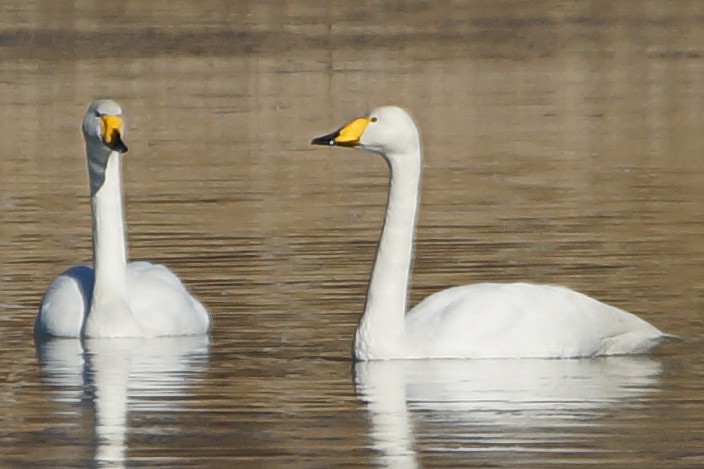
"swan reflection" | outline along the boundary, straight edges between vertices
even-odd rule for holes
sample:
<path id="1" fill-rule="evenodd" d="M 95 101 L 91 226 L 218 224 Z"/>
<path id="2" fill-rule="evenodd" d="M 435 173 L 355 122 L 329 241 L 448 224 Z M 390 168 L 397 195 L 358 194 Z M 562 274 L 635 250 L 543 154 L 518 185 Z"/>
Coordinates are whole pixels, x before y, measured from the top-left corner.
<path id="1" fill-rule="evenodd" d="M 55 401 L 74 404 L 89 403 L 94 415 L 95 464 L 100 467 L 124 467 L 128 421 L 128 411 L 178 411 L 181 400 L 175 398 L 183 396 L 205 368 L 208 358 L 208 336 L 188 336 L 184 337 L 139 338 L 133 339 L 55 339 L 37 344 L 40 365 L 46 382 L 53 389 Z"/>
<path id="2" fill-rule="evenodd" d="M 414 424 L 432 427 L 432 439 L 441 441 L 447 451 L 488 451 L 499 441 L 521 444 L 521 440 L 535 443 L 552 437 L 549 431 L 559 427 L 566 439 L 576 427 L 594 424 L 593 420 L 612 410 L 637 403 L 638 399 L 656 391 L 662 371 L 661 364 L 648 357 L 621 356 L 590 359 L 555 360 L 528 359 L 508 360 L 403 360 L 360 362 L 355 365 L 355 383 L 358 397 L 366 403 L 371 423 L 370 434 L 373 446 L 379 453 L 383 467 L 418 468 L 415 447 Z"/>

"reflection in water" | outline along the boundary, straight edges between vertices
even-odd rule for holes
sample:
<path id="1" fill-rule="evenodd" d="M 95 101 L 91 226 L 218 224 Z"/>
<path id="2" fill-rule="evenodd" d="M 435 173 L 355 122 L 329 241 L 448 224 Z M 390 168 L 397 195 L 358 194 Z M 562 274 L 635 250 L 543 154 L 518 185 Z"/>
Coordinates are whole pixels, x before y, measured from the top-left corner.
<path id="1" fill-rule="evenodd" d="M 182 373 L 192 397 L 167 399 L 160 382 L 152 399 L 135 399 L 135 385 L 127 391 L 126 465 L 169 467 L 368 467 L 367 409 L 378 424 L 390 402 L 402 408 L 408 427 L 392 431 L 374 427 L 390 446 L 404 449 L 388 435 L 412 437 L 406 446 L 425 467 L 569 467 L 569 462 L 598 467 L 704 467 L 704 225 L 701 221 L 704 198 L 704 86 L 704 2 L 649 2 L 639 9 L 626 2 L 475 2 L 449 2 L 372 0 L 368 2 L 301 0 L 286 2 L 239 1 L 121 2 L 35 0 L 4 3 L 0 17 L 0 250 L 0 369 L 0 467 L 89 467 L 96 383 L 93 359 L 76 340 L 74 355 L 44 354 L 45 373 L 38 373 L 33 345 L 26 343 L 42 292 L 60 267 L 89 260 L 90 213 L 79 130 L 75 124 L 91 98 L 117 96 L 130 114 L 131 159 L 126 168 L 132 257 L 168 263 L 212 310 L 216 326 L 202 383 L 197 363 Z M 559 282 L 633 312 L 688 341 L 661 355 L 666 374 L 641 361 L 626 369 L 642 375 L 566 380 L 596 389 L 609 383 L 625 383 L 614 400 L 554 403 L 508 401 L 517 412 L 497 413 L 498 402 L 442 397 L 419 402 L 409 398 L 420 391 L 412 384 L 392 387 L 410 400 L 386 394 L 363 405 L 348 382 L 349 341 L 358 320 L 386 199 L 386 169 L 382 160 L 361 154 L 329 155 L 307 145 L 319 129 L 383 103 L 399 103 L 416 114 L 424 131 L 425 166 L 411 304 L 447 285 L 491 281 Z M 171 381 L 169 392 L 184 393 L 172 372 L 159 372 L 153 377 Z M 189 412 L 140 412 L 157 405 L 172 409 L 187 405 Z M 554 451 L 573 448 L 582 440 L 581 453 Z M 568 428 L 547 428 L 551 418 Z M 638 394 L 653 384 L 661 392 Z M 510 444 L 523 441 L 523 455 Z M 514 386 L 530 378 L 517 375 Z"/>
<path id="2" fill-rule="evenodd" d="M 385 467 L 418 467 L 414 433 L 421 439 L 421 432 L 414 431 L 411 416 L 417 414 L 424 416 L 420 421 L 433 425 L 432 437 L 442 433 L 444 449 L 452 448 L 456 451 L 470 451 L 477 441 L 482 441 L 482 449 L 508 443 L 516 447 L 539 443 L 549 446 L 552 436 L 548 429 L 560 428 L 564 439 L 568 441 L 570 429 L 591 424 L 608 410 L 627 405 L 637 398 L 653 392 L 658 383 L 662 368 L 661 364 L 647 357 L 607 357 L 595 359 L 554 360 L 528 359 L 506 360 L 409 360 L 362 362 L 355 364 L 355 379 L 358 397 L 366 402 L 371 421 L 371 439 Z"/>
<path id="3" fill-rule="evenodd" d="M 179 399 L 173 399 L 183 396 L 198 374 L 202 372 L 207 362 L 209 345 L 207 336 L 137 339 L 56 339 L 38 344 L 37 348 L 42 369 L 47 384 L 52 387 L 56 402 L 70 403 L 91 402 L 94 415 L 95 463 L 101 467 L 124 467 L 126 448 L 125 444 L 128 410 L 150 411 L 177 410 Z"/>

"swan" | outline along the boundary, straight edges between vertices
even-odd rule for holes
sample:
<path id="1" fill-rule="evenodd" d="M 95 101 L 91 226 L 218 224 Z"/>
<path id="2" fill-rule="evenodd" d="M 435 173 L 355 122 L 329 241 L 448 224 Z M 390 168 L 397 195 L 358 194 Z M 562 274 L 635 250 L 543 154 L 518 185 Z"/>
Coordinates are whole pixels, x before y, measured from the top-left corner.
<path id="1" fill-rule="evenodd" d="M 329 134 L 313 139 L 311 144 L 350 147 L 377 153 L 385 158 L 390 172 L 389 192 L 385 219 L 368 288 L 364 311 L 356 331 L 353 348 L 353 358 L 359 361 L 398 359 L 444 358 L 559 358 L 646 353 L 668 335 L 634 315 L 562 286 L 524 283 L 482 283 L 450 288 L 434 293 L 406 313 L 408 290 L 421 176 L 422 156 L 419 132 L 411 116 L 398 106 L 378 107 Z"/>
<path id="2" fill-rule="evenodd" d="M 34 328 L 35 337 L 141 337 L 195 335 L 205 334 L 209 330 L 210 319 L 206 308 L 189 293 L 178 277 L 165 266 L 142 261 L 128 263 L 121 181 L 121 159 L 128 149 L 123 140 L 124 126 L 121 107 L 114 100 L 102 99 L 91 103 L 82 122 L 82 130 L 85 141 L 89 172 L 92 213 L 93 268 L 86 266 L 74 266 L 55 278 L 44 294 Z"/>

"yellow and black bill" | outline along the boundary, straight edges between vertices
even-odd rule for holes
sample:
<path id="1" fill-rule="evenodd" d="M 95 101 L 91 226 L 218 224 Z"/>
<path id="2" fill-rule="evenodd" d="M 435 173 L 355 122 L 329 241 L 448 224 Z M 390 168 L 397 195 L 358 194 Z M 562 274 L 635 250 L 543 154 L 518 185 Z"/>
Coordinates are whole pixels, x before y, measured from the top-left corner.
<path id="1" fill-rule="evenodd" d="M 350 147 L 354 147 L 359 144 L 361 137 L 369 122 L 369 117 L 360 117 L 350 122 L 336 131 L 324 136 L 318 137 L 312 140 L 310 144 L 317 145 L 330 145 Z"/>
<path id="2" fill-rule="evenodd" d="M 102 139 L 105 145 L 112 150 L 122 153 L 127 153 L 128 148 L 122 139 L 121 135 L 123 127 L 123 122 L 121 116 L 109 115 L 103 115 L 101 118 L 103 134 Z"/>

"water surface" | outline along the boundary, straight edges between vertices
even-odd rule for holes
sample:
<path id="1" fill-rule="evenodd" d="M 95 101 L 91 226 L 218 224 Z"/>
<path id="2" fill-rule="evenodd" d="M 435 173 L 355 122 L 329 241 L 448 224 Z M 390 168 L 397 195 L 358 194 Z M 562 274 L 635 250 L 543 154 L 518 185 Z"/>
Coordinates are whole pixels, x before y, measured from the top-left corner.
<path id="1" fill-rule="evenodd" d="M 560 467 L 570 464 L 633 467 L 694 467 L 704 464 L 704 225 L 700 221 L 704 199 L 704 87 L 704 7 L 697 2 L 647 2 L 635 10 L 631 2 L 452 2 L 383 2 L 178 2 L 39 2 L 0 2 L 0 369 L 0 464 L 4 467 Z M 446 286 L 483 281 L 525 280 L 563 284 L 635 313 L 684 341 L 660 348 L 654 356 L 556 361 L 425 362 L 352 365 L 349 353 L 383 216 L 387 173 L 381 158 L 349 150 L 309 147 L 310 139 L 379 104 L 399 104 L 412 111 L 421 128 L 426 156 L 411 303 Z M 71 265 L 90 262 L 90 213 L 80 122 L 90 100 L 112 96 L 126 109 L 129 148 L 124 167 L 131 258 L 162 262 L 172 267 L 211 310 L 214 323 L 209 339 L 149 341 L 61 341 L 36 348 L 30 333 L 41 295 L 52 278 Z"/>

